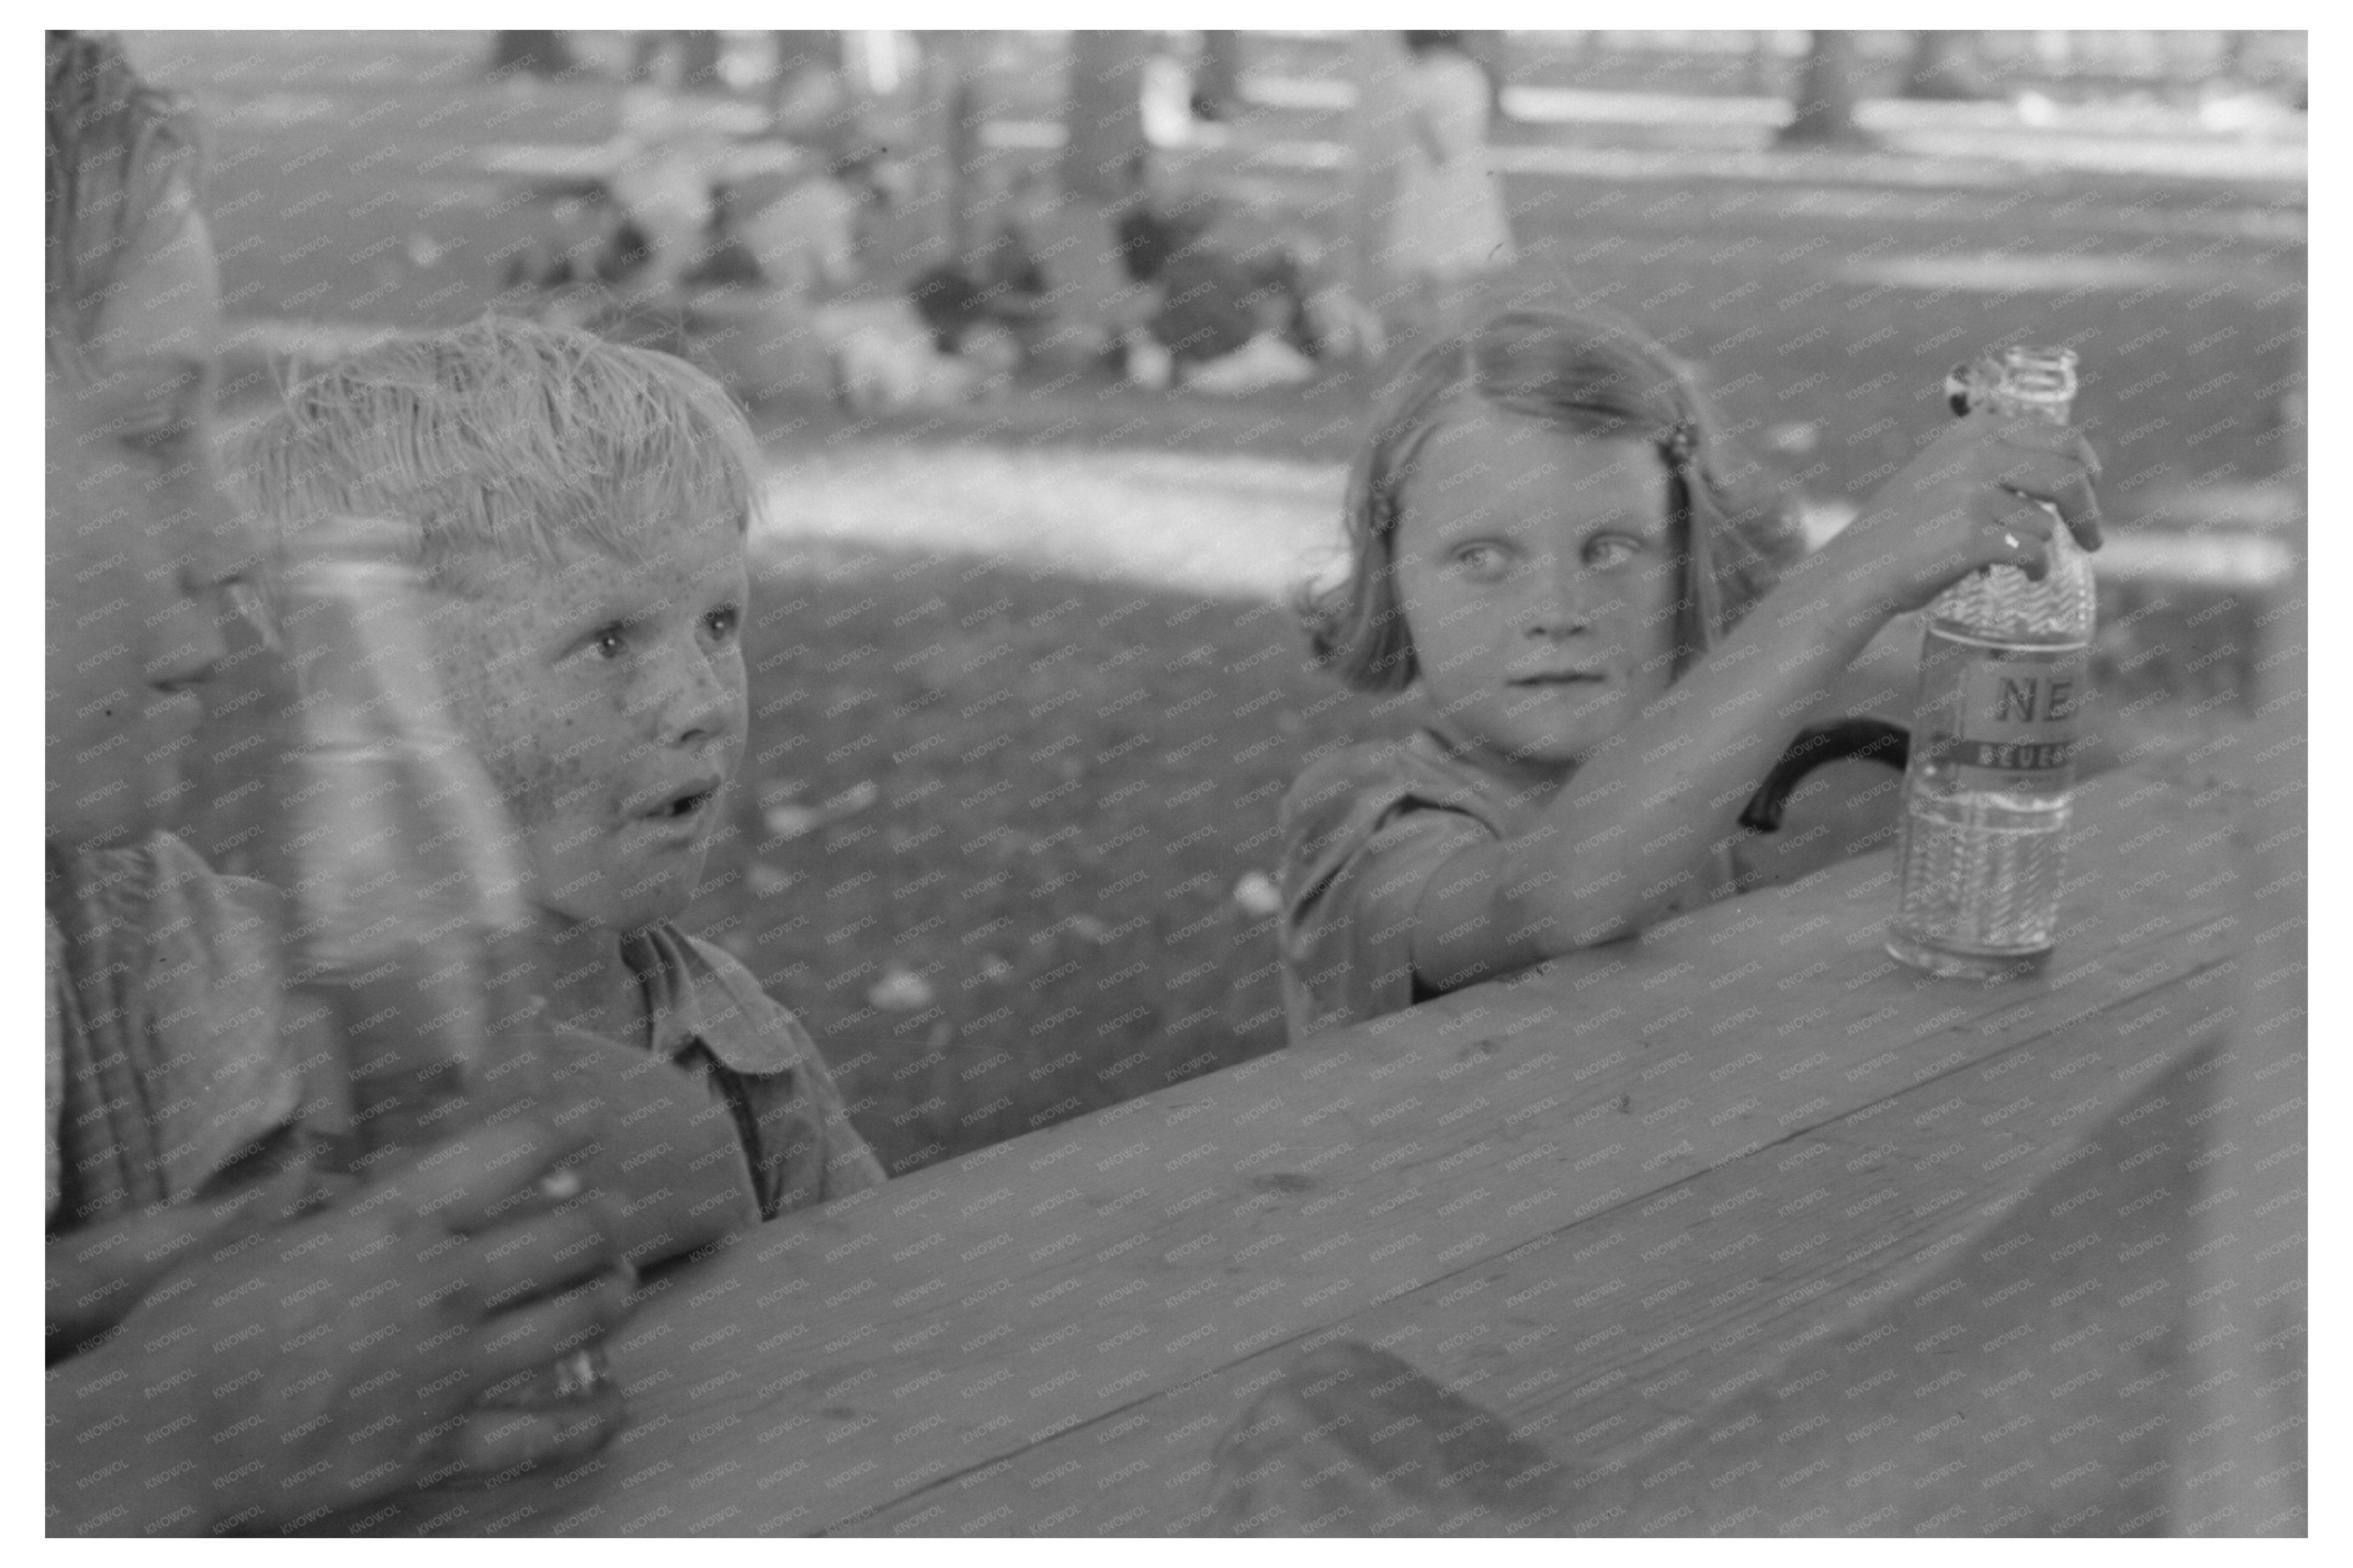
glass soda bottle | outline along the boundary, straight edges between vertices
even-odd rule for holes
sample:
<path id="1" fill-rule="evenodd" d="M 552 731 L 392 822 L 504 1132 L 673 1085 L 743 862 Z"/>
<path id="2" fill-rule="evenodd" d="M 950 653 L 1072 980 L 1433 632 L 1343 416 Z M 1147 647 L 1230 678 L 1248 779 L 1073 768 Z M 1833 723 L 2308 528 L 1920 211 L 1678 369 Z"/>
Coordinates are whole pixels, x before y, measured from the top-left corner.
<path id="1" fill-rule="evenodd" d="M 402 555 L 399 524 L 338 517 L 302 530 L 294 540 L 277 593 L 279 630 L 300 691 L 277 871 L 289 900 L 290 1019 L 305 1049 L 312 1125 L 322 1130 L 330 1163 L 358 1172 L 397 1151 L 446 1140 L 468 1120 L 467 1095 L 493 1049 L 527 1066 L 535 972 L 528 958 L 530 921 L 516 841 L 483 768 L 450 722 L 435 663 L 430 625 L 438 599 Z M 600 1352 L 585 1350 L 492 1395 L 500 1405 L 528 1407 L 586 1391 L 601 1373 Z M 556 1172 L 543 1188 L 558 1200 L 579 1190 L 578 1177 Z"/>
<path id="2" fill-rule="evenodd" d="M 1900 894 L 1887 944 L 1892 955 L 1936 974 L 1989 979 L 2030 973 L 2046 963 L 2054 942 L 2078 719 L 2084 700 L 2096 595 L 2089 557 L 2062 522 L 2053 529 L 2046 577 L 2037 584 L 2018 566 L 1990 566 L 1949 587 L 1926 611 L 1917 707 L 1905 784 L 1899 854 Z M 2075 354 L 2064 348 L 2011 347 L 2000 359 L 1955 371 L 1951 389 L 1957 411 L 1979 405 L 2058 423 L 2068 422 L 2077 384 Z"/>

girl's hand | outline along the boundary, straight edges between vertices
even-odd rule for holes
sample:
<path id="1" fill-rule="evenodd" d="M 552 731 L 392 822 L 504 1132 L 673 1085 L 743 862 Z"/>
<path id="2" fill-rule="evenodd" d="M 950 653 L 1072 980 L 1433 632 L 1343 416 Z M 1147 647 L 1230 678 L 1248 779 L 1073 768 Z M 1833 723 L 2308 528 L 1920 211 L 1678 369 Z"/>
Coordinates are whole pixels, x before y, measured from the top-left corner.
<path id="1" fill-rule="evenodd" d="M 2046 576 L 2053 521 L 2038 502 L 2054 505 L 2083 548 L 2095 551 L 2101 544 L 2100 517 L 2094 487 L 2101 468 L 2095 454 L 2079 431 L 2030 418 L 1977 412 L 1957 422 L 1879 490 L 1865 511 L 1831 547 L 1863 559 L 1849 571 L 1872 582 L 1890 614 L 1922 608 L 1953 583 L 1986 565 L 2018 565 L 2035 582 Z"/>
<path id="2" fill-rule="evenodd" d="M 539 1184 L 571 1142 L 523 1121 L 469 1133 L 380 1171 L 337 1206 L 185 1268 L 153 1290 L 102 1348 L 60 1363 L 50 1373 L 52 1530 L 89 1502 L 131 1498 L 154 1517 L 90 1527 L 203 1531 L 287 1522 L 407 1490 L 429 1479 L 482 1478 L 522 1463 L 579 1458 L 617 1431 L 621 1413 L 613 1394 L 542 1412 L 471 1409 L 484 1388 L 589 1343 L 623 1318 L 629 1286 L 612 1215 L 593 1200 L 552 1198 Z M 123 1458 L 139 1468 L 113 1488 L 93 1482 Z"/>

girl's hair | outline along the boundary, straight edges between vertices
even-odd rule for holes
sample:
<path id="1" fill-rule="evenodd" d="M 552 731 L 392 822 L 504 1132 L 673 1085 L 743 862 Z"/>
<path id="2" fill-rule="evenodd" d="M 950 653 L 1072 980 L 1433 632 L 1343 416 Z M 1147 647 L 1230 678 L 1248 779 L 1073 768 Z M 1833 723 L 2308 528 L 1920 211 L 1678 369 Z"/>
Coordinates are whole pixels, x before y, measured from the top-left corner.
<path id="1" fill-rule="evenodd" d="M 193 119 L 183 101 L 142 80 L 111 34 L 50 30 L 46 35 L 45 331 L 48 363 L 59 368 L 80 369 L 100 313 L 122 264 L 173 180 L 196 180 L 199 145 Z"/>
<path id="2" fill-rule="evenodd" d="M 395 517 L 414 527 L 412 555 L 437 585 L 464 594 L 480 565 L 522 559 L 553 564 L 583 547 L 640 559 L 648 531 L 680 515 L 730 518 L 746 529 L 759 505 L 761 462 L 755 440 L 726 393 L 705 374 L 668 354 L 612 342 L 583 331 L 490 316 L 460 328 L 394 339 L 352 353 L 288 392 L 283 407 L 244 440 L 234 467 L 260 514 L 285 531 L 335 511 Z"/>
<path id="3" fill-rule="evenodd" d="M 1317 662 L 1359 690 L 1402 690 L 1418 674 L 1416 655 L 1393 581 L 1395 540 L 1404 504 L 1402 489 L 1429 436 L 1454 408 L 1472 401 L 1582 436 L 1638 438 L 1654 445 L 1668 473 L 1672 544 L 1683 574 L 1678 599 L 1674 676 L 1679 677 L 1722 637 L 1772 585 L 1802 546 L 1777 493 L 1759 484 L 1756 468 L 1736 469 L 1694 389 L 1665 352 L 1630 323 L 1609 314 L 1516 310 L 1501 314 L 1417 357 L 1382 401 L 1371 437 L 1352 465 L 1344 504 L 1348 572 L 1335 585 L 1303 588 L 1294 602 Z"/>

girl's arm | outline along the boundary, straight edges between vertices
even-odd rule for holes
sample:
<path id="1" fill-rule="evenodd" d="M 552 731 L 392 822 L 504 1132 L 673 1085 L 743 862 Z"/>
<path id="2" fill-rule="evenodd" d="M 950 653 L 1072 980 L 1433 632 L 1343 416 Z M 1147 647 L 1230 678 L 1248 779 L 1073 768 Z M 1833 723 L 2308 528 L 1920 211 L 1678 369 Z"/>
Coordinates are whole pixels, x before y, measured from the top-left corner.
<path id="1" fill-rule="evenodd" d="M 1831 687 L 1893 615 L 1923 606 L 1953 580 L 1987 564 L 2015 563 L 2039 578 L 2053 521 L 2033 500 L 2052 501 L 2087 548 L 2098 546 L 2097 510 L 2090 485 L 2097 460 L 2073 430 L 1980 414 L 1956 424 L 1886 485 L 1856 523 L 1784 574 L 1784 582 L 1719 647 L 1583 763 L 1529 835 L 1463 849 L 1434 873 L 1415 913 L 1414 962 L 1424 982 L 1442 987 L 1621 937 L 1733 890 L 1720 881 L 1724 848 L 1742 834 L 1736 820 L 1750 794 Z"/>

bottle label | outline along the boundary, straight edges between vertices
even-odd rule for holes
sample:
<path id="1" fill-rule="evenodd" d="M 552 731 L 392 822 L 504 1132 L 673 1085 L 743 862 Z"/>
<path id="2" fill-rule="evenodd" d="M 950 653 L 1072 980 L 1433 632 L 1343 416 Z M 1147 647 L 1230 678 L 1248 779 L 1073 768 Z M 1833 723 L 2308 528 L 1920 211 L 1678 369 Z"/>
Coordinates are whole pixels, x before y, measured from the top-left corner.
<path id="1" fill-rule="evenodd" d="M 2046 792 L 2065 786 L 2070 773 L 2080 704 L 2085 692 L 2086 648 L 2001 646 L 1980 643 L 1931 628 L 1923 670 L 1933 700 L 1922 706 L 1927 762 L 1951 768 L 1955 785 L 1966 790 Z"/>

